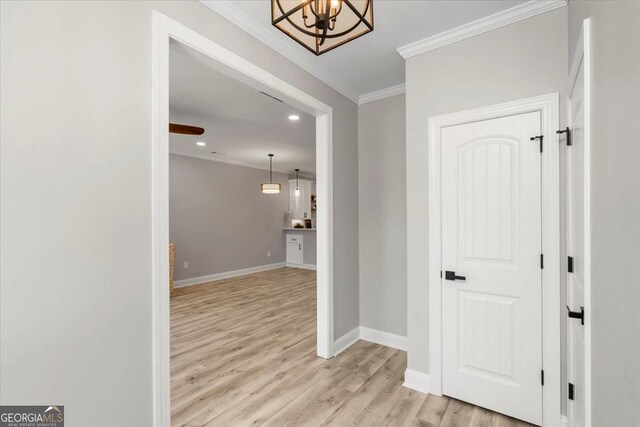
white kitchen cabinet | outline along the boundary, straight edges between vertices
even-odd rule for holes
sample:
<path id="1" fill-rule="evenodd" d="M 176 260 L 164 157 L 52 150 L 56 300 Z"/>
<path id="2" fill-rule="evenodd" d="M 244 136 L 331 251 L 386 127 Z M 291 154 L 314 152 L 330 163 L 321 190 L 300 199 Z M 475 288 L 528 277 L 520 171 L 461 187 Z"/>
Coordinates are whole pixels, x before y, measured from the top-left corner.
<path id="1" fill-rule="evenodd" d="M 303 264 L 303 235 L 286 234 L 286 264 L 295 266 Z"/>
<path id="2" fill-rule="evenodd" d="M 294 178 L 289 181 L 290 208 L 292 213 L 292 219 L 308 219 L 312 218 L 311 203 L 312 185 L 312 181 L 298 179 L 298 188 L 300 191 L 299 197 L 295 197 L 296 181 Z"/>

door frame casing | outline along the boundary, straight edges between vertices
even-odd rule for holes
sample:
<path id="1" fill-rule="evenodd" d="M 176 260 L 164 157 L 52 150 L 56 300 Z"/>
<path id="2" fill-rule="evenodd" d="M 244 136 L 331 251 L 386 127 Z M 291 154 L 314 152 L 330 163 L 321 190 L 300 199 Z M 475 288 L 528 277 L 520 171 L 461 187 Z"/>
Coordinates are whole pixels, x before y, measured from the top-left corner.
<path id="1" fill-rule="evenodd" d="M 583 237 L 584 247 L 583 263 L 584 267 L 584 349 L 585 353 L 584 368 L 584 391 L 585 427 L 591 427 L 591 286 L 591 182 L 590 178 L 591 170 L 591 99 L 592 59 L 591 50 L 592 40 L 592 18 L 586 18 L 583 23 L 576 45 L 571 64 L 566 95 L 567 122 L 569 127 L 573 130 L 570 96 L 571 97 L 581 68 L 583 69 L 584 89 L 583 97 L 584 111 L 583 147 L 584 153 L 583 167 L 584 211 Z M 572 360 L 574 356 L 573 348 L 571 344 L 567 347 L 567 374 L 569 382 L 573 371 Z M 567 199 L 569 199 L 569 193 L 570 189 L 568 175 L 570 171 L 570 159 L 567 154 Z M 572 217 L 567 210 L 567 241 L 569 241 L 569 229 L 571 231 Z M 567 414 L 570 427 L 574 425 L 570 408 L 571 402 L 568 402 Z M 567 327 L 568 342 L 571 343 L 572 331 Z M 569 280 L 567 280 L 567 299 L 569 294 Z"/>
<path id="2" fill-rule="evenodd" d="M 152 168 L 151 185 L 152 247 L 152 322 L 153 402 L 154 426 L 170 427 L 170 330 L 168 285 L 169 281 L 169 196 L 169 137 L 168 133 L 169 113 L 169 40 L 175 40 L 198 51 L 212 59 L 212 68 L 257 89 L 277 94 L 279 98 L 296 108 L 316 117 L 316 191 L 320 200 L 317 213 L 317 355 L 326 359 L 333 357 L 333 152 L 333 109 L 317 99 L 185 26 L 154 9 L 152 16 L 151 101 L 151 164 Z"/>
<path id="3" fill-rule="evenodd" d="M 442 368 L 442 279 L 440 273 L 442 269 L 441 194 L 441 158 L 442 128 L 532 112 L 541 112 L 541 133 L 544 137 L 544 148 L 542 154 L 542 173 L 541 177 L 542 201 L 542 249 L 544 256 L 544 267 L 542 271 L 542 341 L 543 356 L 542 365 L 545 372 L 545 382 L 543 388 L 543 425 L 555 425 L 559 422 L 561 414 L 560 375 L 561 360 L 560 337 L 560 202 L 559 188 L 560 169 L 558 136 L 555 131 L 559 128 L 559 93 L 554 93 L 541 96 L 448 114 L 430 117 L 428 121 L 429 213 L 429 317 L 430 393 L 442 396 L 443 383 Z"/>

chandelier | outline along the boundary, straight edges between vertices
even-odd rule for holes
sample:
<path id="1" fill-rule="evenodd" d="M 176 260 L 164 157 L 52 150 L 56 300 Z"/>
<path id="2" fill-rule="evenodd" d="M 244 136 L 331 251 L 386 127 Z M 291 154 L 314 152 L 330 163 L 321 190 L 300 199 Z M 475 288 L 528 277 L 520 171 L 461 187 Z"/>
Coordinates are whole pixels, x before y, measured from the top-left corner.
<path id="1" fill-rule="evenodd" d="M 373 31 L 373 0 L 271 0 L 272 24 L 293 39 L 318 56 L 365 34 Z"/>

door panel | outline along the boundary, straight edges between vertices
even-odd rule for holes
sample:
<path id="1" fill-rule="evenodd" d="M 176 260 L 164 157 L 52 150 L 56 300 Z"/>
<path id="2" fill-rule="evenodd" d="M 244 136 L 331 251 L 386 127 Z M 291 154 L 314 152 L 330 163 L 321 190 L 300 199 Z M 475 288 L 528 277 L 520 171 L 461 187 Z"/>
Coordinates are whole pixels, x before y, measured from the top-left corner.
<path id="1" fill-rule="evenodd" d="M 570 100 L 571 118 L 574 145 L 567 151 L 567 196 L 567 213 L 569 217 L 567 223 L 567 252 L 573 259 L 573 273 L 568 273 L 567 280 L 567 301 L 570 308 L 577 311 L 584 306 L 584 280 L 585 276 L 584 263 L 584 243 L 583 239 L 584 217 L 584 177 L 584 147 L 582 131 L 583 121 L 582 88 L 576 88 Z M 583 374 L 584 370 L 584 342 L 583 327 L 580 321 L 569 319 L 567 327 L 568 337 L 568 352 L 571 359 L 569 366 L 568 379 L 574 386 L 574 400 L 568 404 L 571 415 L 571 426 L 584 426 Z M 583 79 L 582 70 L 578 75 L 579 83 Z"/>
<path id="2" fill-rule="evenodd" d="M 460 246 L 460 259 L 468 261 L 501 262 L 514 262 L 514 254 L 512 250 L 515 233 L 512 233 L 512 220 L 516 220 L 512 195 L 512 184 L 517 181 L 517 169 L 514 164 L 517 141 L 501 137 L 493 137 L 465 145 L 459 151 L 460 213 L 460 223 L 462 227 Z"/>
<path id="3" fill-rule="evenodd" d="M 589 212 L 588 191 L 589 182 L 588 163 L 588 151 L 589 147 L 588 130 L 589 125 L 587 112 L 589 99 L 589 89 L 584 74 L 589 72 L 589 58 L 583 53 L 588 52 L 588 24 L 584 25 L 583 36 L 574 59 L 572 83 L 568 91 L 569 124 L 571 131 L 571 139 L 572 145 L 567 147 L 567 255 L 573 258 L 573 272 L 567 272 L 567 303 L 571 310 L 578 311 L 586 305 L 586 291 L 589 278 L 588 255 Z M 574 395 L 568 404 L 568 415 L 571 427 L 581 427 L 589 425 L 586 412 L 587 390 L 585 355 L 587 350 L 585 340 L 585 327 L 578 319 L 568 319 L 567 326 L 568 344 L 567 348 L 568 356 L 568 382 L 573 385 Z"/>
<path id="4" fill-rule="evenodd" d="M 518 299 L 514 298 L 470 292 L 459 292 L 460 322 L 460 332 L 465 335 L 460 339 L 460 358 L 459 369 L 468 374 L 483 376 L 493 380 L 506 382 L 518 386 L 518 376 L 514 369 L 517 365 L 517 351 L 508 351 L 520 347 L 517 315 L 520 311 Z M 476 337 L 481 342 L 487 345 L 476 345 Z"/>
<path id="5" fill-rule="evenodd" d="M 541 293 L 541 159 L 538 141 L 530 141 L 530 137 L 540 135 L 540 112 L 529 113 L 445 128 L 442 132 L 442 249 L 443 269 L 465 277 L 465 280 L 443 280 L 443 393 L 539 425 L 542 419 L 542 392 L 540 373 L 542 368 Z"/>

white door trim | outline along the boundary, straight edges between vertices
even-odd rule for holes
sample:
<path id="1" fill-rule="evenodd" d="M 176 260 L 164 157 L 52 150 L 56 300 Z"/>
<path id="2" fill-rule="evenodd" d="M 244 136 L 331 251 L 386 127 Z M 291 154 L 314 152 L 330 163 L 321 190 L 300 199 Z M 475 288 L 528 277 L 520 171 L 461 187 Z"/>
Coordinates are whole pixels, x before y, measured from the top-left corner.
<path id="1" fill-rule="evenodd" d="M 332 108 L 313 97 L 181 24 L 156 11 L 153 11 L 152 40 L 152 135 L 151 152 L 152 174 L 151 178 L 152 192 L 151 206 L 152 224 L 152 286 L 153 364 L 154 426 L 170 427 L 170 360 L 168 275 L 169 271 L 168 186 L 169 62 L 169 41 L 173 39 L 193 48 L 215 60 L 217 70 L 260 90 L 275 94 L 289 104 L 316 117 L 316 152 L 317 192 L 320 202 L 317 213 L 317 353 L 320 357 L 329 358 L 333 356 L 333 247 L 332 118 Z"/>
<path id="2" fill-rule="evenodd" d="M 559 93 L 555 93 L 542 96 L 449 114 L 432 117 L 428 119 L 429 215 L 429 306 L 430 380 L 431 394 L 442 395 L 442 281 L 440 274 L 442 263 L 441 256 L 441 137 L 443 128 L 484 120 L 539 111 L 541 115 L 541 127 L 544 138 L 544 149 L 542 155 L 542 245 L 544 257 L 544 267 L 542 271 L 543 291 L 542 303 L 543 335 L 543 366 L 545 373 L 545 383 L 543 389 L 543 425 L 556 425 L 561 416 L 560 377 L 560 220 L 559 195 L 559 144 L 556 132 L 559 128 Z"/>
<path id="3" fill-rule="evenodd" d="M 584 127 L 583 131 L 584 157 L 584 227 L 583 231 L 584 243 L 584 308 L 585 312 L 584 321 L 584 341 L 585 345 L 584 380 L 585 427 L 591 427 L 592 412 L 591 405 L 591 306 L 591 202 L 591 158 L 590 154 L 591 140 L 591 94 L 592 64 L 591 48 L 592 42 L 591 17 L 583 20 L 583 25 L 575 47 L 569 74 L 567 93 L 567 104 L 569 108 L 569 98 L 573 92 L 581 66 L 583 69 L 584 87 Z M 567 369 L 571 371 L 571 360 L 574 354 L 568 349 Z M 567 220 L 567 230 L 571 229 L 572 216 L 568 215 Z M 573 425 L 573 421 L 570 416 L 571 412 L 569 410 L 568 425 Z M 571 111 L 567 111 L 568 121 L 572 116 Z M 569 127 L 573 129 L 573 124 L 569 122 Z M 570 337 L 569 328 L 567 328 L 569 339 Z"/>

